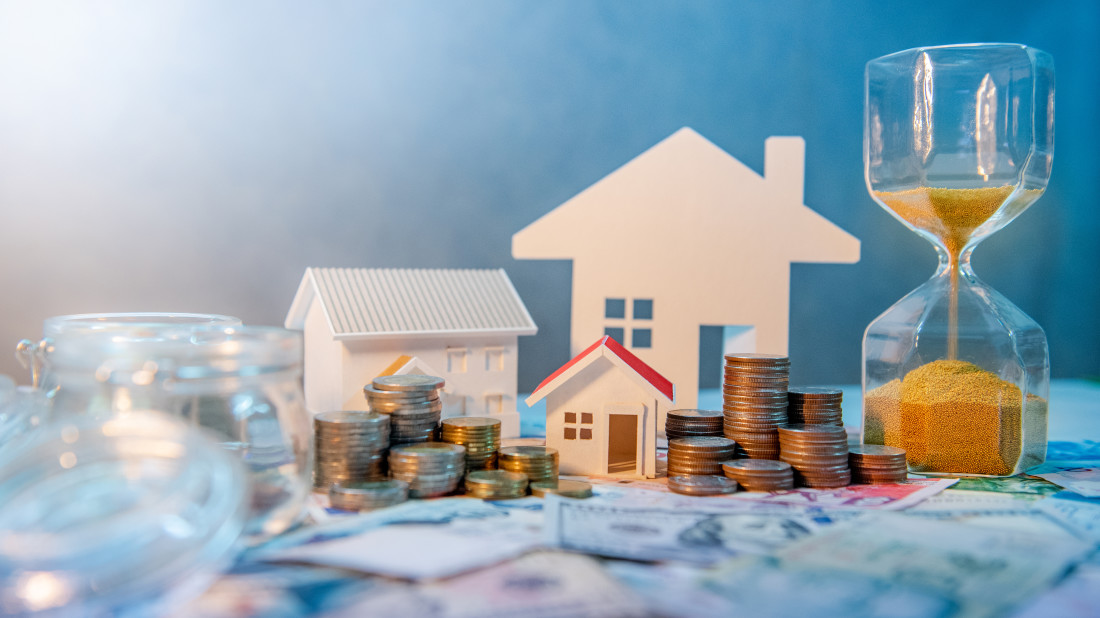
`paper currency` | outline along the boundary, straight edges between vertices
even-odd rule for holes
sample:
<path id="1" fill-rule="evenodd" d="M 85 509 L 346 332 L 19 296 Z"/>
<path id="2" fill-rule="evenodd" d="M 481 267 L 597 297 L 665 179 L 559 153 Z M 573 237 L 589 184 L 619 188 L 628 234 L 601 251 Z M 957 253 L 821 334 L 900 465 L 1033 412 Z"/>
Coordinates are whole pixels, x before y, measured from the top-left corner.
<path id="1" fill-rule="evenodd" d="M 832 489 L 818 489 L 804 488 L 775 492 L 745 492 L 732 495 L 732 499 L 749 500 L 758 502 L 794 504 L 827 508 L 857 508 L 891 510 L 899 510 L 913 506 L 953 485 L 958 479 L 912 479 L 901 484 L 855 485 Z"/>
<path id="2" fill-rule="evenodd" d="M 709 565 L 742 553 L 767 553 L 814 533 L 837 521 L 859 517 L 858 511 L 825 512 L 819 509 L 809 509 L 778 505 L 774 507 L 747 502 L 742 503 L 726 500 L 711 508 L 697 503 L 676 508 L 667 507 L 629 506 L 629 498 L 618 502 L 598 497 L 580 501 L 548 495 L 545 506 L 545 532 L 547 545 L 585 553 L 647 561 L 672 560 Z M 685 500 L 708 500 L 680 495 Z"/>
<path id="3" fill-rule="evenodd" d="M 1068 490 L 1035 503 L 1035 508 L 1056 520 L 1077 533 L 1083 538 L 1088 539 L 1095 543 L 1100 543 L 1100 500 L 1090 500 Z"/>
<path id="4" fill-rule="evenodd" d="M 1071 530 L 1035 508 L 1034 496 L 1026 495 L 949 489 L 903 512 L 905 516 L 944 521 L 950 521 L 988 528 L 1016 531 L 1070 540 L 1075 537 Z"/>
<path id="5" fill-rule="evenodd" d="M 416 616 L 420 618 L 512 618 L 520 615 L 525 618 L 576 617 L 607 617 L 626 618 L 651 615 L 639 597 L 627 587 L 608 574 L 596 560 L 585 556 L 552 552 L 537 552 L 509 562 L 443 581 L 424 584 L 412 588 L 391 590 L 388 594 L 372 595 L 340 611 L 329 614 L 332 618 L 368 616 Z"/>
<path id="6" fill-rule="evenodd" d="M 1012 614 L 1012 618 L 1093 618 L 1100 613 L 1100 566 L 1086 565 L 1076 569 L 1073 573 L 1057 586 L 1045 592 L 1021 607 L 1018 612 Z"/>
<path id="7" fill-rule="evenodd" d="M 414 501 L 376 512 L 341 519 L 292 534 L 252 552 L 251 558 L 271 562 L 300 562 L 351 569 L 409 579 L 446 577 L 515 557 L 539 545 L 542 540 L 542 501 L 536 498 L 493 503 L 463 498 L 450 498 L 430 501 Z"/>
<path id="8" fill-rule="evenodd" d="M 1037 500 L 1061 491 L 1063 489 L 1047 480 L 1025 476 L 1016 476 L 1004 478 L 967 477 L 958 479 L 958 482 L 951 487 L 952 490 L 987 492 L 993 492 L 1005 494 L 1016 494 L 1023 498 Z"/>
<path id="9" fill-rule="evenodd" d="M 952 522 L 924 520 L 891 513 L 875 513 L 860 521 L 838 525 L 780 549 L 777 554 L 784 564 L 813 569 L 822 568 L 856 573 L 933 592 L 955 603 L 961 616 L 980 617 L 1000 614 L 1044 590 L 1059 579 L 1066 570 L 1092 549 L 1076 540 L 983 528 Z"/>
<path id="10" fill-rule="evenodd" d="M 1062 467 L 1056 462 L 1050 462 L 1041 466 L 1040 470 L 1031 474 L 1040 477 L 1085 497 L 1094 498 L 1100 497 L 1100 467 L 1078 467 L 1074 465 Z M 1052 466 L 1059 466 L 1058 471 L 1045 471 Z"/>

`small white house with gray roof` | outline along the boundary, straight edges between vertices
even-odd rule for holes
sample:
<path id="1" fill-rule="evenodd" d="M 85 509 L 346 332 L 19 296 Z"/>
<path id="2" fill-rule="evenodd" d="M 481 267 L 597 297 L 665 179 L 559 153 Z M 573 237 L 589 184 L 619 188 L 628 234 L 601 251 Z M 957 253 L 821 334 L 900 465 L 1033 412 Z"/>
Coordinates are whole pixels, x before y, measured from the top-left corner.
<path id="1" fill-rule="evenodd" d="M 519 417 L 516 409 L 518 336 L 536 334 L 537 327 L 503 269 L 425 269 L 307 268 L 286 318 L 285 327 L 304 331 L 305 360 L 304 385 L 307 408 L 312 412 L 365 409 L 363 386 L 378 376 L 399 373 L 418 365 L 431 367 L 446 380 L 443 416 L 493 416 L 502 419 L 502 437 L 519 436 Z"/>

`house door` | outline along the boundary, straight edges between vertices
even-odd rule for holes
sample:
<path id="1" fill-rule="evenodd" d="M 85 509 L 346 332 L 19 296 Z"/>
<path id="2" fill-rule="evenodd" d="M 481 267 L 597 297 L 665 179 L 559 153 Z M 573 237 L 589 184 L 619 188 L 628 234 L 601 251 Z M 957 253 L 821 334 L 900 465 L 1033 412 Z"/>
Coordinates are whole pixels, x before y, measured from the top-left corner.
<path id="1" fill-rule="evenodd" d="M 641 471 L 642 420 L 644 413 L 644 406 L 637 404 L 610 404 L 605 407 L 608 421 L 607 436 L 607 474 L 633 474 Z"/>

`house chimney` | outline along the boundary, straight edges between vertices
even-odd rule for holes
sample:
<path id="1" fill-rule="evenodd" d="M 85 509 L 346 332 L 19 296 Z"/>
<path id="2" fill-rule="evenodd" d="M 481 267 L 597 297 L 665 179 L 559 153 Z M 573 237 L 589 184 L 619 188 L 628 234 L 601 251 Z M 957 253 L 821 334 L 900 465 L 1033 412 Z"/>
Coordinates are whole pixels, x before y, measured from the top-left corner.
<path id="1" fill-rule="evenodd" d="M 786 203 L 803 204 L 805 144 L 803 138 L 796 136 L 791 137 L 769 137 L 765 143 L 765 156 L 764 173 L 765 179 L 774 195 L 778 196 Z"/>

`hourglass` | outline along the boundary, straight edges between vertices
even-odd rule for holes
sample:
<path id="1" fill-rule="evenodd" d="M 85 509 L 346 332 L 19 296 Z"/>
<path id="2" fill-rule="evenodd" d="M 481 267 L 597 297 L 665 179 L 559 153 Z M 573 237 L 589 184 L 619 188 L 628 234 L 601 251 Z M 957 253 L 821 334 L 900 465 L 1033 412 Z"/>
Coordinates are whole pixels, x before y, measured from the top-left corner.
<path id="1" fill-rule="evenodd" d="M 1052 58 L 1044 52 L 1015 44 L 978 44 L 911 49 L 872 60 L 866 67 L 864 158 L 866 182 L 875 201 L 915 232 L 933 242 L 940 264 L 931 279 L 900 300 L 868 326 L 863 340 L 863 443 L 905 447 L 910 471 L 922 474 L 1008 476 L 1035 466 L 1045 460 L 1049 361 L 1046 337 L 1040 326 L 1003 296 L 977 278 L 969 263 L 976 244 L 1014 219 L 1041 195 L 1049 177 L 1053 153 L 1054 72 Z"/>

